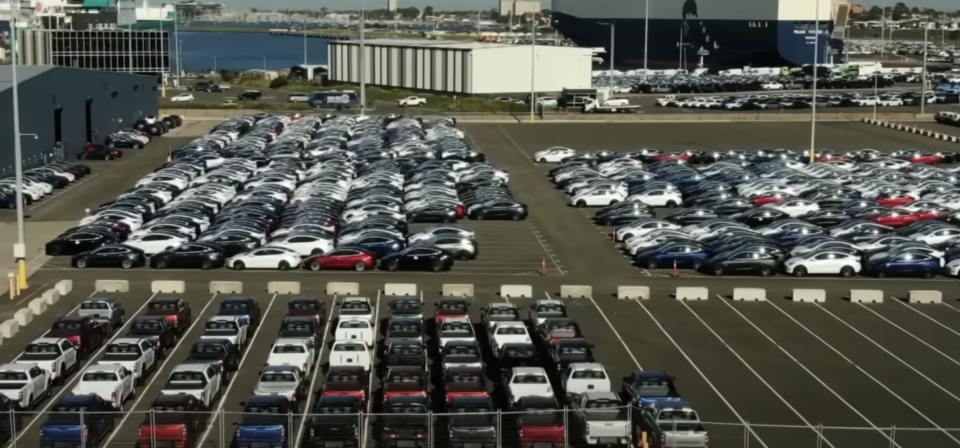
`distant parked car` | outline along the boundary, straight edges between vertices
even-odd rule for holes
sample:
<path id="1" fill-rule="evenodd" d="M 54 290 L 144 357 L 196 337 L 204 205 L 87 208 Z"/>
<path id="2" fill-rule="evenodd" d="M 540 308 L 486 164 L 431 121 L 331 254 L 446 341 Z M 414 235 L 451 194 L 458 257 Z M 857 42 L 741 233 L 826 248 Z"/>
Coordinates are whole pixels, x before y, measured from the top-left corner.
<path id="1" fill-rule="evenodd" d="M 187 93 L 182 93 L 184 94 L 179 94 L 171 98 L 171 102 L 191 102 L 195 100 L 195 98 L 193 94 Z"/>
<path id="2" fill-rule="evenodd" d="M 260 100 L 262 97 L 262 92 L 255 90 L 248 90 L 238 95 L 237 100 Z"/>
<path id="3" fill-rule="evenodd" d="M 310 101 L 310 95 L 303 93 L 301 94 L 292 94 L 288 96 L 288 101 L 292 103 L 306 103 Z"/>

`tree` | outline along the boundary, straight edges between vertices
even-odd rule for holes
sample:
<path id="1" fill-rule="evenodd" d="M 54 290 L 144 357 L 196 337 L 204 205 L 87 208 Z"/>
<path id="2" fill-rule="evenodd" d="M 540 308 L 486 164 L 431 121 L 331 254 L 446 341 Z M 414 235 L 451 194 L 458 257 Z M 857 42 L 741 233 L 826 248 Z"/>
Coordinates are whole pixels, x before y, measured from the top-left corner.
<path id="1" fill-rule="evenodd" d="M 250 12 L 253 13 L 257 13 L 258 11 L 258 9 L 256 8 L 250 8 Z"/>
<path id="2" fill-rule="evenodd" d="M 424 17 L 425 16 L 434 16 L 434 8 L 431 6 L 426 6 L 423 10 Z"/>

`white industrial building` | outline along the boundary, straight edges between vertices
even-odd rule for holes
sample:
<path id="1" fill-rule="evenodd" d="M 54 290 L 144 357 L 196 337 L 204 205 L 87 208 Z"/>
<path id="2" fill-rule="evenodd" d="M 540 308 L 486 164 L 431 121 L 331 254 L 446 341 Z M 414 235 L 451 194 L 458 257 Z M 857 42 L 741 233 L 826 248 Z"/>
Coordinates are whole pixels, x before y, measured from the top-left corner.
<path id="1" fill-rule="evenodd" d="M 564 89 L 582 89 L 591 88 L 592 59 L 594 50 L 589 48 L 549 46 L 528 46 L 492 43 L 386 39 L 365 40 L 365 81 L 369 85 L 442 93 L 476 95 L 529 93 L 533 88 L 538 92 L 558 92 Z M 333 41 L 328 43 L 329 81 L 358 84 L 360 80 L 360 43 L 355 41 Z"/>

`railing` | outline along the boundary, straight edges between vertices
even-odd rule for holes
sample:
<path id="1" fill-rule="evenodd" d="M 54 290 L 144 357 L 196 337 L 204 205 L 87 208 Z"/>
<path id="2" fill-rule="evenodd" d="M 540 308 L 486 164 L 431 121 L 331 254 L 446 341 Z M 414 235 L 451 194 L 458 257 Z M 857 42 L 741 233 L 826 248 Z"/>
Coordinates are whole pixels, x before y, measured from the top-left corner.
<path id="1" fill-rule="evenodd" d="M 312 448 L 336 446 L 374 448 L 380 446 L 380 440 L 412 442 L 391 445 L 395 447 L 444 448 L 451 446 L 451 424 L 458 418 L 485 418 L 495 432 L 461 441 L 463 447 L 492 448 L 515 448 L 550 443 L 552 448 L 578 448 L 587 446 L 584 431 L 576 412 L 567 409 L 538 414 L 537 425 L 555 425 L 555 432 L 543 433 L 534 441 L 531 434 L 520 435 L 520 417 L 531 413 L 501 412 L 478 414 L 451 414 L 439 413 L 417 414 L 286 414 L 281 417 L 286 448 Z M 141 411 L 103 413 L 71 413 L 54 417 L 54 413 L 14 412 L 7 414 L 10 424 L 17 430 L 7 446 L 11 448 L 34 448 L 40 446 L 41 429 L 45 423 L 96 427 L 95 423 L 105 418 L 113 423 L 100 435 L 91 433 L 82 446 L 102 448 L 122 447 L 157 448 L 183 445 L 171 441 L 184 438 L 190 448 L 229 448 L 236 445 L 238 429 L 244 417 L 242 413 L 218 411 L 179 414 L 196 414 L 197 426 L 188 426 L 184 433 L 149 431 L 147 425 L 153 423 L 170 423 L 169 416 L 161 412 Z M 770 424 L 701 422 L 708 433 L 710 447 L 784 446 L 817 448 L 876 447 L 899 447 L 898 441 L 909 440 L 913 443 L 936 446 L 951 439 L 960 439 L 960 428 L 845 427 L 821 425 L 776 425 Z M 625 434 L 631 447 L 671 447 L 669 438 L 665 443 L 654 438 L 640 422 L 638 409 L 625 407 L 614 411 L 631 423 Z M 330 423 L 331 418 L 341 419 L 340 427 L 348 429 L 332 442 L 348 442 L 342 445 L 324 444 L 323 434 L 311 431 L 313 418 Z M 388 424 L 402 418 L 402 427 L 414 430 L 393 437 Z M 664 426 L 663 431 L 678 429 Z"/>

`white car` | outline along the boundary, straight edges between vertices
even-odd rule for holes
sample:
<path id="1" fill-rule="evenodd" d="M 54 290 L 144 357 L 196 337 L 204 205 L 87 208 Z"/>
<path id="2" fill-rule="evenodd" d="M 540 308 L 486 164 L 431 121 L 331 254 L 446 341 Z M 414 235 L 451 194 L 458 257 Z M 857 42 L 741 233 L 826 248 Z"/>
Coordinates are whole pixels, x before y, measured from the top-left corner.
<path id="1" fill-rule="evenodd" d="M 96 364 L 85 369 L 79 381 L 72 391 L 72 395 L 97 395 L 105 401 L 112 403 L 114 408 L 122 411 L 124 402 L 136 394 L 135 375 L 120 364 Z"/>
<path id="2" fill-rule="evenodd" d="M 840 251 L 827 250 L 817 251 L 805 254 L 788 259 L 784 264 L 784 268 L 787 274 L 791 274 L 798 277 L 804 276 L 808 274 L 819 275 L 839 275 L 845 277 L 852 277 L 862 269 L 860 256 Z"/>
<path id="3" fill-rule="evenodd" d="M 960 238 L 960 229 L 950 226 L 943 225 L 943 227 L 929 228 L 926 229 L 922 232 L 913 234 L 908 237 L 911 239 L 934 246 L 942 244 L 958 238 Z"/>
<path id="4" fill-rule="evenodd" d="M 298 367 L 305 375 L 309 376 L 310 374 L 316 350 L 313 339 L 309 338 L 280 338 L 275 341 L 267 360 L 266 365 L 273 366 L 289 365 Z"/>
<path id="5" fill-rule="evenodd" d="M 951 276 L 956 277 L 960 276 L 960 258 L 955 258 L 957 259 L 952 260 L 945 265 L 943 269 L 946 274 Z"/>
<path id="6" fill-rule="evenodd" d="M 565 159 L 573 156 L 577 154 L 576 150 L 563 147 L 552 147 L 545 150 L 539 151 L 534 154 L 533 160 L 539 163 L 560 163 Z"/>
<path id="7" fill-rule="evenodd" d="M 136 231 L 143 225 L 142 219 L 122 213 L 116 210 L 111 210 L 111 211 L 85 217 L 79 221 L 78 225 L 82 226 L 94 221 L 102 220 L 117 221 L 126 224 L 131 230 Z"/>
<path id="8" fill-rule="evenodd" d="M 425 98 L 414 96 L 409 97 L 398 100 L 398 106 L 404 107 L 408 107 L 423 106 L 427 104 L 427 100 Z"/>
<path id="9" fill-rule="evenodd" d="M 249 326 L 249 318 L 241 316 L 213 316 L 208 319 L 204 327 L 204 331 L 200 336 L 199 340 L 227 340 L 241 349 L 246 345 L 246 338 Z"/>
<path id="10" fill-rule="evenodd" d="M 336 341 L 360 342 L 364 344 L 368 347 L 372 347 L 376 338 L 375 331 L 371 322 L 361 319 L 339 319 L 334 333 Z"/>
<path id="11" fill-rule="evenodd" d="M 500 349 L 504 344 L 517 343 L 530 343 L 531 339 L 526 326 L 523 322 L 511 321 L 497 322 L 489 327 L 489 332 L 488 336 L 491 347 L 496 354 Z"/>
<path id="12" fill-rule="evenodd" d="M 683 201 L 682 195 L 679 191 L 668 189 L 654 189 L 631 195 L 625 200 L 639 202 L 652 207 L 667 207 L 672 208 L 681 205 Z"/>
<path id="13" fill-rule="evenodd" d="M 533 326 L 538 327 L 546 322 L 547 319 L 558 319 L 567 318 L 568 314 L 565 306 L 562 301 L 554 299 L 536 300 L 530 312 L 530 321 Z"/>
<path id="14" fill-rule="evenodd" d="M 795 247 L 791 250 L 790 255 L 795 257 L 815 251 L 821 251 L 827 249 L 837 249 L 855 251 L 863 251 L 857 244 L 841 240 L 825 240 L 809 245 L 800 245 Z"/>
<path id="15" fill-rule="evenodd" d="M 544 369 L 540 367 L 517 367 L 512 369 L 504 380 L 509 401 L 513 404 L 523 397 L 536 397 L 553 398 L 554 394 L 552 390 L 551 382 Z"/>
<path id="16" fill-rule="evenodd" d="M 171 102 L 190 102 L 195 100 L 195 98 L 193 94 L 187 93 L 184 93 L 173 96 L 171 99 Z"/>
<path id="17" fill-rule="evenodd" d="M 299 234 L 290 234 L 283 237 L 272 240 L 266 247 L 281 247 L 296 252 L 302 257 L 306 257 L 328 253 L 334 249 L 334 241 L 313 235 Z"/>
<path id="18" fill-rule="evenodd" d="M 246 268 L 257 269 L 278 269 L 284 271 L 297 268 L 301 262 L 301 257 L 299 253 L 287 248 L 271 246 L 272 247 L 263 247 L 249 252 L 241 253 L 227 259 L 225 265 L 227 267 L 236 270 L 242 270 Z"/>
<path id="19" fill-rule="evenodd" d="M 330 349 L 328 365 L 331 371 L 338 367 L 361 367 L 367 372 L 371 371 L 373 358 L 372 349 L 362 342 L 335 341 Z"/>
<path id="20" fill-rule="evenodd" d="M 761 84 L 761 89 L 766 90 L 781 90 L 784 88 L 783 84 L 776 82 L 769 82 Z"/>
<path id="21" fill-rule="evenodd" d="M 340 309 L 338 319 L 343 320 L 364 320 L 373 323 L 375 318 L 375 308 L 370 298 L 366 297 L 345 297 L 339 305 Z"/>
<path id="22" fill-rule="evenodd" d="M 609 188 L 604 188 L 597 190 L 578 194 L 570 198 L 570 204 L 579 207 L 584 207 L 588 206 L 597 207 L 609 205 L 624 201 L 627 195 Z"/>
<path id="23" fill-rule="evenodd" d="M 646 218 L 617 228 L 614 232 L 614 239 L 628 244 L 634 238 L 640 236 L 644 236 L 650 233 L 661 230 L 680 230 L 680 226 L 665 220 L 654 218 Z"/>
<path id="24" fill-rule="evenodd" d="M 437 332 L 439 343 L 441 349 L 451 342 L 466 342 L 475 341 L 475 335 L 469 318 L 445 318 L 438 327 Z"/>
<path id="25" fill-rule="evenodd" d="M 765 204 L 763 207 L 773 208 L 782 212 L 793 218 L 807 215 L 820 210 L 820 206 L 813 202 L 802 199 L 791 198 L 779 201 L 780 202 Z"/>
<path id="26" fill-rule="evenodd" d="M 39 338 L 28 344 L 24 350 L 13 363 L 20 364 L 36 364 L 45 370 L 56 384 L 62 383 L 67 376 L 78 368 L 78 353 L 74 345 L 69 340 L 58 338 Z"/>
<path id="27" fill-rule="evenodd" d="M 407 238 L 409 244 L 412 244 L 418 241 L 428 240 L 442 236 L 453 236 L 475 240 L 476 238 L 475 232 L 467 230 L 451 225 L 436 225 L 438 226 L 429 227 L 416 233 L 410 234 Z"/>
<path id="28" fill-rule="evenodd" d="M 148 257 L 168 249 L 178 247 L 190 241 L 184 236 L 162 231 L 156 231 L 132 237 L 123 244 L 142 250 Z"/>
<path id="29" fill-rule="evenodd" d="M 219 398 L 223 381 L 219 367 L 212 364 L 181 364 L 174 368 L 168 381 L 160 392 L 161 395 L 191 395 L 201 402 L 205 408 L 209 408 L 212 403 Z"/>

